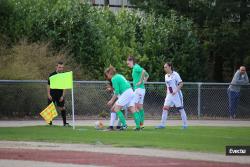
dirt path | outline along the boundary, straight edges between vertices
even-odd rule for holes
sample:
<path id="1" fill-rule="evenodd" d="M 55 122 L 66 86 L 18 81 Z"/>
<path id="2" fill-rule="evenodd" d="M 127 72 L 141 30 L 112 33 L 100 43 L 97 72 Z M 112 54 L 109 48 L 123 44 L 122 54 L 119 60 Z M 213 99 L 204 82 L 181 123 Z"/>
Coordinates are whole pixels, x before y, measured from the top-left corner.
<path id="1" fill-rule="evenodd" d="M 92 154 L 98 156 L 95 158 L 101 158 L 101 155 L 119 155 L 122 159 L 127 156 L 131 158 L 132 156 L 146 157 L 146 159 L 154 158 L 159 159 L 160 163 L 164 159 L 172 159 L 184 161 L 189 160 L 210 161 L 210 163 L 216 163 L 220 162 L 221 163 L 240 164 L 250 166 L 250 160 L 249 156 L 226 156 L 221 154 L 203 153 L 183 151 L 178 151 L 166 150 L 143 148 L 121 148 L 103 145 L 74 144 L 47 143 L 45 142 L 24 142 L 18 141 L 20 142 L 10 141 L 0 141 L 0 159 L 5 159 L 9 157 L 14 156 L 13 160 L 14 159 L 20 160 L 17 155 L 21 154 L 23 159 L 25 156 L 23 155 L 27 154 L 25 160 L 34 160 L 26 158 L 29 157 L 39 151 L 38 155 L 45 153 L 39 153 L 44 151 L 47 153 L 52 152 L 70 154 L 75 152 L 81 156 L 86 157 L 84 156 Z M 107 165 L 109 166 L 111 164 L 106 164 Z"/>
<path id="2" fill-rule="evenodd" d="M 245 167 L 250 165 L 245 164 L 214 162 L 191 160 L 175 159 L 169 158 L 141 156 L 118 154 L 107 154 L 94 152 L 76 151 L 41 150 L 39 149 L 28 149 L 0 148 L 0 159 L 23 160 L 28 160 L 44 162 L 50 162 L 68 164 L 79 164 L 88 165 L 105 166 L 128 167 L 134 166 L 139 167 L 152 166 L 156 167 L 160 166 L 179 167 L 191 167 L 195 166 L 204 167 L 214 166 L 223 167 Z"/>

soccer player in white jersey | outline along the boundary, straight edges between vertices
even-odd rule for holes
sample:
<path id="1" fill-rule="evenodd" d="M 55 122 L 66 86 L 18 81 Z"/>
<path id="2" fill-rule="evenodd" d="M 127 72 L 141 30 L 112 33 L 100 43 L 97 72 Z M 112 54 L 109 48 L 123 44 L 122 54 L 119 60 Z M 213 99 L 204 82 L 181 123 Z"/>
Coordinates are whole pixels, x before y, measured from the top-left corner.
<path id="1" fill-rule="evenodd" d="M 168 115 L 168 110 L 169 112 L 170 107 L 176 107 L 179 111 L 180 112 L 183 124 L 183 129 L 186 129 L 187 127 L 187 117 L 185 111 L 183 107 L 183 96 L 181 90 L 183 84 L 182 80 L 180 76 L 177 72 L 173 71 L 173 67 L 171 62 L 170 64 L 169 62 L 164 65 L 164 70 L 166 74 L 165 77 L 165 81 L 167 89 L 167 93 L 164 104 L 163 109 L 161 123 L 160 125 L 155 127 L 157 129 L 161 129 L 166 127 L 166 123 Z"/>

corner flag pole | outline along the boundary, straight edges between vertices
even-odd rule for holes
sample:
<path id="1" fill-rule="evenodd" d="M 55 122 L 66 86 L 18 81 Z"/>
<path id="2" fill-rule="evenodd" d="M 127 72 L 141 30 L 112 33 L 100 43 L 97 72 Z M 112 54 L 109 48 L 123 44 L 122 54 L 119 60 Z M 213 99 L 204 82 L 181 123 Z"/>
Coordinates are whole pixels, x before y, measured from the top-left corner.
<path id="1" fill-rule="evenodd" d="M 74 117 L 74 91 L 73 91 L 73 88 L 74 86 L 72 86 L 72 89 L 71 89 L 72 91 L 71 91 L 71 95 L 72 95 L 72 125 L 73 125 L 73 130 L 75 129 L 75 117 Z M 72 81 L 73 82 L 73 81 Z M 73 84 L 73 83 L 72 84 Z"/>

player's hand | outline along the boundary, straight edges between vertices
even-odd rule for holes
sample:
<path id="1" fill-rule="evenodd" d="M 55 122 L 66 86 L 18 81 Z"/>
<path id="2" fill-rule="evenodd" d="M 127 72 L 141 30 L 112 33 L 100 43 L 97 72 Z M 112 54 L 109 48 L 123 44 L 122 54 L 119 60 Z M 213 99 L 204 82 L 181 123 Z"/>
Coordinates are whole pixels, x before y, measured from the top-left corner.
<path id="1" fill-rule="evenodd" d="M 49 93 L 48 98 L 48 99 L 52 101 L 52 97 Z"/>
<path id="2" fill-rule="evenodd" d="M 113 90 L 112 86 L 108 85 L 106 87 L 106 91 L 112 92 Z"/>
<path id="3" fill-rule="evenodd" d="M 137 86 L 139 86 L 142 82 L 143 81 L 139 81 L 136 85 Z"/>
<path id="4" fill-rule="evenodd" d="M 111 108 L 111 112 L 115 112 L 115 111 L 114 108 L 115 110 L 115 106 L 114 104 Z"/>
<path id="5" fill-rule="evenodd" d="M 175 95 L 177 92 L 178 91 L 173 91 L 172 95 Z"/>
<path id="6" fill-rule="evenodd" d="M 59 100 L 59 102 L 61 102 L 65 99 L 64 98 L 62 95 Z"/>
<path id="7" fill-rule="evenodd" d="M 111 100 L 106 104 L 109 106 L 111 106 L 113 103 L 113 101 Z"/>

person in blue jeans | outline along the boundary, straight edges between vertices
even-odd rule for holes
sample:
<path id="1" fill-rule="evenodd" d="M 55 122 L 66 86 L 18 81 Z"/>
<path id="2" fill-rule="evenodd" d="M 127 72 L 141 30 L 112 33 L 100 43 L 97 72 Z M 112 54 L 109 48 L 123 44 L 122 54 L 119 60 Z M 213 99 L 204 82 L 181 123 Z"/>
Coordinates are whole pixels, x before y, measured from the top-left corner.
<path id="1" fill-rule="evenodd" d="M 234 119 L 236 116 L 236 111 L 239 100 L 240 94 L 240 89 L 242 85 L 245 85 L 249 83 L 249 81 L 248 76 L 246 72 L 246 68 L 245 66 L 241 66 L 234 75 L 234 76 L 228 89 L 229 108 L 229 111 L 230 119 Z"/>

